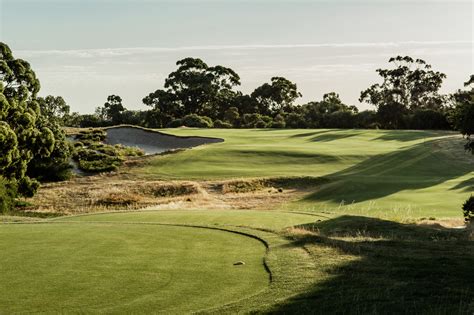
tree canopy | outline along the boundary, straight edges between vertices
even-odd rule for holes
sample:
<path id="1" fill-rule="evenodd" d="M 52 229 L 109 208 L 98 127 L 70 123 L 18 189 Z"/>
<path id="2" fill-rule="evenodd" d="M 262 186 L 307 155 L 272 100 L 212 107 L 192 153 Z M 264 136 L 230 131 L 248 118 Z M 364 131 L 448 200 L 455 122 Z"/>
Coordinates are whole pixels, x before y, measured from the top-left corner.
<path id="1" fill-rule="evenodd" d="M 1 150 L 0 163 L 0 175 L 16 187 L 21 195 L 30 196 L 34 194 L 38 186 L 38 182 L 27 175 L 28 168 L 34 159 L 46 159 L 58 148 L 62 145 L 65 137 L 56 136 L 52 129 L 54 129 L 54 123 L 42 115 L 40 106 L 36 96 L 40 88 L 40 83 L 28 62 L 20 59 L 15 59 L 9 47 L 5 43 L 0 43 L 0 146 Z"/>
<path id="2" fill-rule="evenodd" d="M 398 56 L 389 59 L 389 63 L 395 64 L 395 68 L 391 69 L 378 69 L 377 72 L 384 82 L 373 85 L 367 89 L 361 92 L 360 101 L 374 105 L 379 112 L 381 121 L 389 128 L 401 128 L 403 117 L 407 112 L 423 109 L 432 109 L 437 110 L 442 109 L 447 99 L 439 94 L 439 90 L 446 75 L 440 72 L 436 72 L 431 69 L 431 66 L 421 59 L 414 59 L 408 56 Z"/>
<path id="3" fill-rule="evenodd" d="M 474 75 L 471 75 L 470 79 L 463 85 L 469 89 L 465 90 L 460 90 L 453 94 L 452 98 L 454 102 L 454 107 L 451 113 L 451 120 L 455 128 L 461 132 L 466 138 L 467 142 L 465 145 L 466 150 L 471 151 L 474 155 L 474 139 L 471 138 L 474 134 Z"/>

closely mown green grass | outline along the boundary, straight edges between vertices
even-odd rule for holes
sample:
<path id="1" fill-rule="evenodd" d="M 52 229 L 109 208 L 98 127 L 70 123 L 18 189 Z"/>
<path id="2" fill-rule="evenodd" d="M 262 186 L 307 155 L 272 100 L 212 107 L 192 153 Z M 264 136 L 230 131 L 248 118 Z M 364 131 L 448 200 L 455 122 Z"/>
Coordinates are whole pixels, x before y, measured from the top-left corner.
<path id="1" fill-rule="evenodd" d="M 198 147 L 171 155 L 155 157 L 146 166 L 134 171 L 145 176 L 163 179 L 214 179 L 274 177 L 279 176 L 324 176 L 331 180 L 305 198 L 285 208 L 309 211 L 330 211 L 338 214 L 349 213 L 398 219 L 429 217 L 442 218 L 463 216 L 460 208 L 463 202 L 474 189 L 472 178 L 474 173 L 474 160 L 470 154 L 464 151 L 462 138 L 455 133 L 436 131 L 335 130 L 254 130 L 174 129 L 163 131 L 178 135 L 211 136 L 224 138 L 226 142 Z"/>
<path id="2" fill-rule="evenodd" d="M 108 213 L 92 215 L 88 215 L 59 218 L 60 221 L 71 221 L 78 222 L 82 221 L 107 222 L 148 222 L 172 224 L 178 223 L 182 224 L 206 226 L 230 226 L 237 227 L 241 226 L 261 229 L 278 230 L 295 225 L 314 222 L 318 220 L 326 219 L 327 215 L 322 214 L 316 215 L 300 213 L 294 213 L 274 211 L 261 211 L 239 210 L 226 211 L 226 210 L 166 210 L 162 211 L 149 211 L 113 213 Z"/>
<path id="3" fill-rule="evenodd" d="M 137 224 L 40 223 L 36 224 L 16 224 L 0 225 L 0 314 L 23 313 L 153 313 L 158 311 L 168 313 L 183 313 L 217 306 L 239 300 L 257 293 L 268 286 L 269 276 L 262 263 L 265 252 L 265 246 L 259 241 L 245 236 L 221 231 L 198 228 Z M 245 261 L 245 266 L 233 266 L 235 261 Z"/>

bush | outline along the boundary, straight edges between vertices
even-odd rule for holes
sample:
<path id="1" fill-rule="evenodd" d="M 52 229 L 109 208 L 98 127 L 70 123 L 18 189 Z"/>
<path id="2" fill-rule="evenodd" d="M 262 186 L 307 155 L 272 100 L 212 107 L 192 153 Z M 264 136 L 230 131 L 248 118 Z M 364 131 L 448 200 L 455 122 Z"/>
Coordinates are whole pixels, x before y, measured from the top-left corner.
<path id="1" fill-rule="evenodd" d="M 272 129 L 273 128 L 284 128 L 286 127 L 286 123 L 284 117 L 282 115 L 278 114 L 270 125 Z"/>
<path id="2" fill-rule="evenodd" d="M 324 126 L 327 128 L 338 128 L 347 129 L 354 128 L 355 124 L 355 120 L 356 116 L 355 115 L 352 111 L 342 110 L 338 111 L 325 115 L 325 119 Z"/>
<path id="3" fill-rule="evenodd" d="M 192 114 L 185 116 L 182 120 L 183 125 L 188 127 L 203 128 L 211 128 L 213 127 L 213 123 L 211 119 L 211 118 L 204 116 L 200 116 L 195 114 Z"/>
<path id="4" fill-rule="evenodd" d="M 220 120 L 216 120 L 214 123 L 214 128 L 219 128 L 226 129 L 233 128 L 233 125 L 227 122 L 224 122 Z"/>
<path id="5" fill-rule="evenodd" d="M 292 129 L 299 128 L 307 128 L 307 124 L 303 115 L 296 113 L 290 113 L 286 118 L 286 126 L 289 128 L 294 128 Z"/>
<path id="6" fill-rule="evenodd" d="M 76 140 L 85 141 L 91 141 L 95 142 L 104 141 L 106 138 L 106 133 L 104 130 L 98 129 L 90 129 L 86 131 L 80 131 L 75 137 Z"/>
<path id="7" fill-rule="evenodd" d="M 0 213 L 4 214 L 9 212 L 14 206 L 15 202 L 16 191 L 15 187 L 8 182 L 2 177 L 0 177 Z"/>
<path id="8" fill-rule="evenodd" d="M 468 199 L 467 199 L 463 206 L 463 211 L 464 217 L 466 222 L 473 222 L 474 218 L 474 196 L 472 196 Z"/>
<path id="9" fill-rule="evenodd" d="M 356 114 L 355 121 L 355 126 L 356 128 L 369 129 L 377 129 L 379 128 L 377 122 L 377 115 L 375 111 L 370 110 L 366 110 L 360 112 Z"/>
<path id="10" fill-rule="evenodd" d="M 254 114 L 245 114 L 243 117 L 243 121 L 245 129 L 246 128 L 266 128 L 273 122 L 272 118 L 268 116 L 264 116 L 257 113 L 252 113 Z"/>
<path id="11" fill-rule="evenodd" d="M 258 128 L 267 128 L 268 126 L 268 125 L 265 121 L 261 120 L 258 120 L 255 124 L 255 126 L 253 127 Z"/>
<path id="12" fill-rule="evenodd" d="M 427 130 L 450 130 L 450 125 L 447 118 L 446 114 L 442 112 L 428 109 L 429 110 L 419 110 L 415 111 L 410 120 L 410 126 L 412 129 Z"/>
<path id="13" fill-rule="evenodd" d="M 183 120 L 181 119 L 174 119 L 176 120 L 172 120 L 167 126 L 169 128 L 177 128 L 183 126 Z"/>

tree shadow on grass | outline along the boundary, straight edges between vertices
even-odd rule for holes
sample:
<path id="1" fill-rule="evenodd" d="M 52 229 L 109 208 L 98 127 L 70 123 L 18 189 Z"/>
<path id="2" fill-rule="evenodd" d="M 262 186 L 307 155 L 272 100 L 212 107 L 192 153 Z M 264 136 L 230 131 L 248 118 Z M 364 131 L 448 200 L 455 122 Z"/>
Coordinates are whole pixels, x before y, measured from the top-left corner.
<path id="1" fill-rule="evenodd" d="M 455 186 L 450 189 L 451 190 L 462 190 L 462 191 L 474 193 L 474 178 L 471 178 L 459 183 Z"/>
<path id="2" fill-rule="evenodd" d="M 307 196 L 304 200 L 311 201 L 329 201 L 337 203 L 357 203 L 384 197 L 406 190 L 415 190 L 427 188 L 465 175 L 473 171 L 473 166 L 468 164 L 460 163 L 451 159 L 443 153 L 442 140 L 432 140 L 389 153 L 374 156 L 346 169 L 327 176 L 332 182 L 323 186 L 316 192 Z"/>
<path id="3" fill-rule="evenodd" d="M 263 150 L 252 150 L 241 149 L 233 152 L 233 156 L 239 156 L 244 157 L 250 161 L 260 158 L 267 160 L 273 164 L 286 164 L 291 163 L 288 161 L 295 161 L 293 163 L 314 165 L 315 164 L 336 163 L 343 159 L 339 157 L 331 154 L 313 153 L 305 151 L 287 150 L 286 149 L 272 150 L 267 149 Z M 344 158 L 350 158 L 359 159 L 364 157 L 359 155 L 345 155 Z"/>
<path id="4" fill-rule="evenodd" d="M 468 233 L 464 230 L 450 229 L 439 226 L 424 226 L 405 224 L 365 217 L 345 216 L 318 223 L 302 225 L 296 228 L 318 232 L 312 233 L 294 233 L 289 237 L 293 242 L 290 246 L 303 246 L 314 260 L 317 269 L 313 286 L 303 294 L 294 297 L 273 308 L 270 313 L 294 314 L 472 314 L 474 310 L 474 255 L 474 242 L 469 240 Z"/>
<path id="5" fill-rule="evenodd" d="M 389 141 L 393 141 L 406 142 L 419 140 L 436 136 L 441 136 L 446 135 L 446 131 L 430 131 L 408 130 L 400 130 L 396 132 L 390 131 L 385 132 L 374 140 Z"/>
<path id="6" fill-rule="evenodd" d="M 312 137 L 310 141 L 315 142 L 329 142 L 344 139 L 353 137 L 358 135 L 361 133 L 358 133 L 353 130 L 332 130 L 331 132 L 320 134 L 314 137 Z"/>
<path id="7" fill-rule="evenodd" d="M 315 131 L 300 133 L 290 136 L 290 138 L 301 138 L 313 136 L 328 133 L 334 131 L 332 130 L 317 130 L 319 131 Z"/>

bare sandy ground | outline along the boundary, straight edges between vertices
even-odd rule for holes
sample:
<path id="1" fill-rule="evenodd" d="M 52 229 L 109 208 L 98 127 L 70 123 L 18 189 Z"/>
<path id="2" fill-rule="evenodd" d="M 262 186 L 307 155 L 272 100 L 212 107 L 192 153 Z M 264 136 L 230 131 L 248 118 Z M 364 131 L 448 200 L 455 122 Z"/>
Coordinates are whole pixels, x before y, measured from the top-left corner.
<path id="1" fill-rule="evenodd" d="M 144 129 L 138 127 L 126 126 L 106 128 L 107 136 L 105 142 L 112 145 L 120 144 L 126 146 L 133 147 L 137 147 L 145 151 L 146 155 L 156 154 L 177 149 L 181 149 L 190 148 L 205 144 L 224 142 L 224 140 L 219 138 L 197 137 L 181 137 Z"/>

